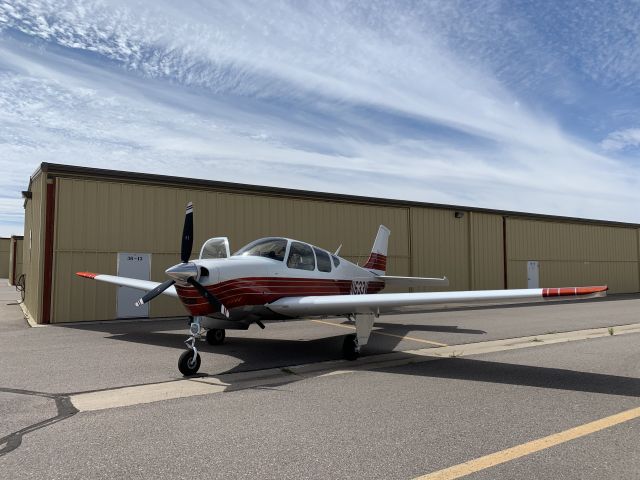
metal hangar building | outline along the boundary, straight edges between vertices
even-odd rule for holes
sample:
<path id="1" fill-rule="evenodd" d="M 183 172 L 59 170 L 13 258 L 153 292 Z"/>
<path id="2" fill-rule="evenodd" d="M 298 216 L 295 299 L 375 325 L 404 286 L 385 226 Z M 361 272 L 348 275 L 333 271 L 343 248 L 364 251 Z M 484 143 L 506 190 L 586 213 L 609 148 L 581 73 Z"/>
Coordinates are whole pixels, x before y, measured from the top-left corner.
<path id="1" fill-rule="evenodd" d="M 254 239 L 267 236 L 283 236 L 300 239 L 332 251 L 342 244 L 341 256 L 355 262 L 367 259 L 379 224 L 391 228 L 387 274 L 414 276 L 448 276 L 451 290 L 524 288 L 538 282 L 541 287 L 609 284 L 611 293 L 640 292 L 640 224 L 603 221 L 325 193 L 42 163 L 32 176 L 24 196 L 25 226 L 21 268 L 25 276 L 25 300 L 23 305 L 31 319 L 39 324 L 103 320 L 128 317 L 165 317 L 186 315 L 181 303 L 169 297 L 158 298 L 144 310 L 132 311 L 131 298 L 119 291 L 121 287 L 79 279 L 74 272 L 87 271 L 144 278 L 161 282 L 167 279 L 163 270 L 178 262 L 185 203 L 194 202 L 194 257 L 206 238 L 229 236 L 232 252 Z"/>

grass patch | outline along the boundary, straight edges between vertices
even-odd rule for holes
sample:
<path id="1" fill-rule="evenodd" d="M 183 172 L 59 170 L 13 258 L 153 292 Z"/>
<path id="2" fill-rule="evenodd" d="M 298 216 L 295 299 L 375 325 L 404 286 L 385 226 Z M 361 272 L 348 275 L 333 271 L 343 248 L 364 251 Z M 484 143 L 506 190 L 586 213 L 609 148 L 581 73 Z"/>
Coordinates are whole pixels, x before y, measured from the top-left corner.
<path id="1" fill-rule="evenodd" d="M 609 335 L 613 336 L 615 332 L 613 327 L 609 327 L 608 330 Z"/>

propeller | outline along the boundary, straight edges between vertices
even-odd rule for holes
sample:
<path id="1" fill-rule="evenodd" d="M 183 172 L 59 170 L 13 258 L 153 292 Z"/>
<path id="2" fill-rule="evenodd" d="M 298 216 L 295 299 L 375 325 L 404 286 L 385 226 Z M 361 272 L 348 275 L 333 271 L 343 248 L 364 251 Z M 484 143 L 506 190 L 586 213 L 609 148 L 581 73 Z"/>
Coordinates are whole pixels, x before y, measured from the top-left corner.
<path id="1" fill-rule="evenodd" d="M 154 289 L 145 294 L 145 295 L 135 302 L 135 306 L 139 307 L 147 303 L 160 294 L 175 283 L 175 280 L 171 279 L 164 282 L 155 287 Z"/>
<path id="2" fill-rule="evenodd" d="M 219 312 L 228 317 L 228 311 L 220 301 L 200 283 L 195 278 L 198 274 L 198 267 L 194 263 L 188 262 L 192 252 L 193 242 L 193 205 L 191 201 L 186 206 L 185 218 L 182 236 L 181 247 L 181 259 L 182 263 L 174 266 L 166 270 L 166 273 L 176 278 L 193 286 L 200 294 L 204 298 Z M 150 301 L 177 282 L 173 278 L 162 283 L 146 294 L 136 302 L 136 306 L 140 306 Z"/>

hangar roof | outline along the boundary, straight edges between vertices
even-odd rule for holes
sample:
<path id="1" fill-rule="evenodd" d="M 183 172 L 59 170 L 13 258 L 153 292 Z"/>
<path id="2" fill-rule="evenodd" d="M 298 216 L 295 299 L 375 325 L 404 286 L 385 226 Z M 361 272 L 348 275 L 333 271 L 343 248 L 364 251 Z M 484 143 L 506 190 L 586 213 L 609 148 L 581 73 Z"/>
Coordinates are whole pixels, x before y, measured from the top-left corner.
<path id="1" fill-rule="evenodd" d="M 354 203 L 392 207 L 419 207 L 495 214 L 500 216 L 521 217 L 540 220 L 596 224 L 606 226 L 614 226 L 640 228 L 640 224 L 632 223 L 540 214 L 465 206 L 372 197 L 321 192 L 275 187 L 264 186 L 172 176 L 104 169 L 43 162 L 33 174 L 30 179 L 28 191 L 31 191 L 31 182 L 42 173 L 54 176 L 77 177 L 92 177 L 96 179 L 137 183 L 211 189 L 236 193 L 256 193 L 280 196 Z"/>

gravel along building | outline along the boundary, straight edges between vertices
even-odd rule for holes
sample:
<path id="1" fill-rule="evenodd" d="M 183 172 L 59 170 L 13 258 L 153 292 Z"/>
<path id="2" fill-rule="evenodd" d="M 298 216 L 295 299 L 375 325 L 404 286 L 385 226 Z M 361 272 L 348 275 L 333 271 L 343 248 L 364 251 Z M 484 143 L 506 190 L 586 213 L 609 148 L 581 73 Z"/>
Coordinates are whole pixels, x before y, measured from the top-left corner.
<path id="1" fill-rule="evenodd" d="M 141 294 L 101 282 L 86 282 L 74 275 L 79 270 L 165 281 L 164 269 L 178 263 L 185 204 L 194 202 L 195 241 L 193 257 L 197 257 L 201 244 L 210 237 L 229 236 L 232 252 L 254 239 L 269 236 L 283 236 L 300 239 L 332 251 L 342 244 L 341 256 L 356 262 L 366 260 L 379 224 L 391 228 L 388 261 L 388 275 L 448 276 L 451 290 L 491 289 L 609 284 L 611 293 L 640 292 L 640 225 L 505 211 L 334 194 L 42 163 L 30 179 L 28 189 L 23 193 L 25 212 L 25 241 L 22 254 L 26 288 L 24 307 L 36 323 L 57 323 L 135 317 L 185 316 L 184 308 L 175 298 L 160 297 L 139 310 L 131 304 Z"/>

